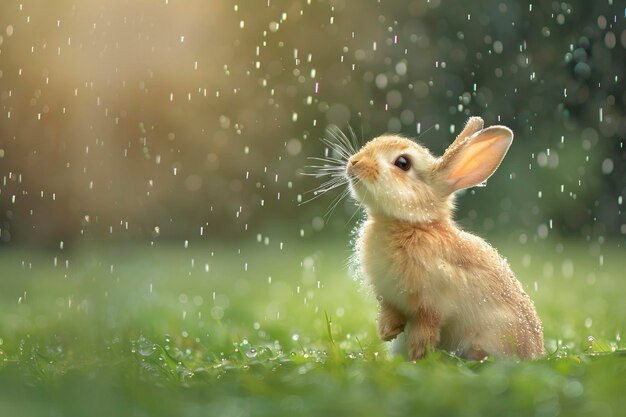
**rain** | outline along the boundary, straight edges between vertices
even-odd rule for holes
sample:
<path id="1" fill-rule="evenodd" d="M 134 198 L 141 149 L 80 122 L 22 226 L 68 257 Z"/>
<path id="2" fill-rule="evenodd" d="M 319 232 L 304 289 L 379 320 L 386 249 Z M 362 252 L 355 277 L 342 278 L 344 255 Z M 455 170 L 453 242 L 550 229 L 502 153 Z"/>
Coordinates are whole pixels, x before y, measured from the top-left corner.
<path id="1" fill-rule="evenodd" d="M 421 408 L 433 414 L 456 414 L 464 405 L 443 395 L 450 390 L 476 398 L 476 415 L 490 405 L 494 415 L 617 415 L 624 404 L 618 391 L 626 312 L 624 301 L 626 160 L 626 22 L 623 5 L 616 1 L 525 2 L 514 0 L 486 0 L 475 3 L 435 0 L 359 2 L 355 0 L 182 1 L 34 2 L 9 0 L 0 5 L 0 280 L 4 288 L 0 305 L 0 407 L 23 415 L 54 411 L 61 415 L 83 415 L 96 404 L 109 414 L 241 415 L 398 414 Z M 378 301 L 353 251 L 367 210 L 350 196 L 345 161 L 369 140 L 386 133 L 413 139 L 439 157 L 473 115 L 483 118 L 486 126 L 505 125 L 514 132 L 513 145 L 490 180 L 456 194 L 454 218 L 460 228 L 482 237 L 497 249 L 533 301 L 544 326 L 546 357 L 532 362 L 466 361 L 453 353 L 435 349 L 421 362 L 398 359 L 376 333 Z M 491 401 L 488 395 L 505 393 L 518 402 Z M 168 404 L 161 410 L 150 404 L 163 398 Z M 374 401 L 374 390 L 390 401 Z"/>

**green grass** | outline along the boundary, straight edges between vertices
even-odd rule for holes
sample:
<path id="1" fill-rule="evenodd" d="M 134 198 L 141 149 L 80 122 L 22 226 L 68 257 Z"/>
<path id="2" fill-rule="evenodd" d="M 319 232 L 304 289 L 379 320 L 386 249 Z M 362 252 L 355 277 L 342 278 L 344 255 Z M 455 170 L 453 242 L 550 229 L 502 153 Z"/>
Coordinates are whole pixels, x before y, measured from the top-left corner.
<path id="1" fill-rule="evenodd" d="M 310 415 L 397 415 L 618 416 L 626 410 L 626 358 L 620 335 L 626 329 L 625 276 L 626 259 L 623 246 L 617 243 L 589 244 L 583 242 L 537 243 L 498 242 L 499 247 L 534 300 L 544 323 L 549 357 L 531 362 L 502 361 L 466 362 L 438 351 L 416 364 L 391 357 L 375 333 L 376 303 L 365 285 L 351 278 L 346 265 L 350 250 L 344 243 L 331 241 L 299 242 L 279 247 L 279 243 L 219 244 L 144 247 L 86 248 L 79 252 L 40 253 L 8 249 L 0 253 L 1 294 L 0 304 L 0 416 L 52 415 L 56 416 L 167 415 L 185 416 Z"/>

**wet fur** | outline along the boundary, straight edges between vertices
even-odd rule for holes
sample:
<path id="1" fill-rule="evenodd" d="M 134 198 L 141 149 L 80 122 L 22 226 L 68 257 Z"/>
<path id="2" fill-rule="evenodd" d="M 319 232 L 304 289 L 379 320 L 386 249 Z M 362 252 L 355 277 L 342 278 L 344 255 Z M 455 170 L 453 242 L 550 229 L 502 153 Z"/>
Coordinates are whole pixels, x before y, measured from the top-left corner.
<path id="1" fill-rule="evenodd" d="M 360 228 L 356 252 L 362 268 L 382 304 L 378 318 L 379 335 L 384 340 L 391 340 L 405 330 L 409 357 L 414 360 L 422 357 L 432 348 L 442 348 L 467 359 L 481 359 L 485 356 L 535 358 L 544 354 L 542 325 L 532 302 L 504 259 L 485 241 L 458 228 L 452 219 L 454 187 L 449 179 L 453 170 L 459 170 L 459 154 L 467 151 L 468 141 L 491 140 L 509 129 L 497 127 L 482 135 L 482 119 L 472 117 L 464 130 L 441 158 L 434 157 L 424 148 L 412 141 L 396 136 L 382 136 L 371 141 L 349 159 L 347 170 L 353 196 L 366 207 L 367 219 Z M 409 155 L 414 165 L 410 172 L 404 172 L 393 165 L 393 161 L 401 154 Z M 490 158 L 495 170 L 501 159 Z"/>

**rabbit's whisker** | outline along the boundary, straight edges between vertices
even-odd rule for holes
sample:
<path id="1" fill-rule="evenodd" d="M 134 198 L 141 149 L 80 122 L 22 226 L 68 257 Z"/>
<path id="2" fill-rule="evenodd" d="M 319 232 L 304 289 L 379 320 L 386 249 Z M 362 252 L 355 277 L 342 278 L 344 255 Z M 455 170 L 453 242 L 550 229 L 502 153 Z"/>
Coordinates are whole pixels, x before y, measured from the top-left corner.
<path id="1" fill-rule="evenodd" d="M 347 160 L 351 157 L 351 153 L 340 144 L 336 142 L 332 142 L 332 141 L 326 138 L 324 138 L 320 140 L 330 148 L 339 154 L 343 159 Z"/>
<path id="2" fill-rule="evenodd" d="M 344 165 L 348 162 L 346 160 L 329 157 L 324 158 L 314 157 L 309 157 L 308 159 L 316 161 L 328 163 L 329 164 Z"/>
<path id="3" fill-rule="evenodd" d="M 347 180 L 344 178 L 337 177 L 327 181 L 321 185 L 314 189 L 306 192 L 305 194 L 313 194 L 312 197 L 300 203 L 299 205 L 302 205 L 314 200 L 327 192 L 337 188 L 346 184 Z"/>
<path id="4" fill-rule="evenodd" d="M 360 142 L 353 129 L 349 124 L 348 127 L 350 135 L 351 142 L 353 145 L 353 149 L 355 149 L 355 154 L 356 152 L 356 150 L 360 148 Z"/>
<path id="5" fill-rule="evenodd" d="M 332 214 L 341 201 L 345 199 L 349 194 L 349 190 L 350 189 L 346 188 L 334 199 L 329 208 L 323 216 L 323 218 L 327 221 L 329 220 L 332 215 Z"/>
<path id="6" fill-rule="evenodd" d="M 350 154 L 353 154 L 357 152 L 356 150 L 347 137 L 337 126 L 331 126 L 327 131 L 337 142 L 342 144 L 345 150 L 349 151 Z"/>

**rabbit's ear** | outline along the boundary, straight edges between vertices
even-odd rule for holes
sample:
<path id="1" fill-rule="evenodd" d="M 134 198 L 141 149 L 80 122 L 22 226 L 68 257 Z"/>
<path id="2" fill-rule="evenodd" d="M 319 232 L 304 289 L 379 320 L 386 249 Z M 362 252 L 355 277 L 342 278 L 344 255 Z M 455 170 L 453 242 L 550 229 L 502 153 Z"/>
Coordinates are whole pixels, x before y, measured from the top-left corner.
<path id="1" fill-rule="evenodd" d="M 493 174 L 503 159 L 513 140 L 513 132 L 505 126 L 493 126 L 477 132 L 461 141 L 450 146 L 439 161 L 437 169 L 437 175 L 444 180 L 448 192 L 453 192 L 460 189 L 467 188 L 483 183 Z"/>
<path id="2" fill-rule="evenodd" d="M 471 136 L 475 133 L 482 129 L 484 125 L 483 119 L 479 117 L 473 116 L 468 119 L 464 128 L 459 134 L 454 141 L 448 148 L 449 150 L 457 146 L 461 143 L 467 138 Z"/>

